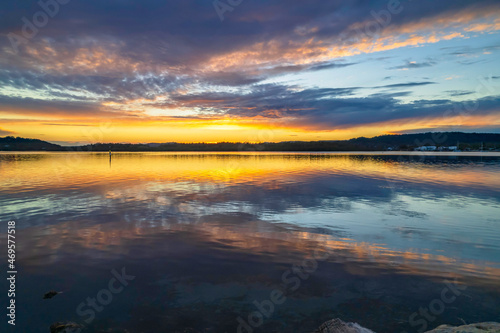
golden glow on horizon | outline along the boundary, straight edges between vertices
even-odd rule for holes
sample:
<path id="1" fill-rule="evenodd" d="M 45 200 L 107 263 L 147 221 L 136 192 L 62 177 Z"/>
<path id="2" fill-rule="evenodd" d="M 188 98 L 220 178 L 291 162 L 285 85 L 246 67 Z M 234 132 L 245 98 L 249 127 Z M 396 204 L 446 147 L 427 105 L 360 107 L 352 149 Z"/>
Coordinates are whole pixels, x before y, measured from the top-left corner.
<path id="1" fill-rule="evenodd" d="M 99 101 L 100 94 L 88 92 L 90 99 L 95 98 L 95 103 L 72 112 L 59 107 L 31 107 L 0 108 L 0 118 L 1 128 L 6 134 L 52 141 L 89 143 L 104 142 L 124 142 L 137 143 L 160 142 L 259 142 L 341 140 L 362 136 L 369 137 L 412 130 L 443 128 L 460 131 L 462 127 L 500 126 L 497 110 L 497 116 L 477 116 L 473 114 L 464 117 L 443 115 L 423 118 L 411 118 L 394 121 L 373 122 L 369 124 L 338 125 L 325 123 L 308 123 L 307 118 L 263 117 L 246 118 L 235 115 L 224 119 L 214 114 L 218 111 L 224 112 L 235 107 L 233 103 L 224 106 L 224 99 L 199 97 L 187 98 L 197 87 L 187 86 L 172 90 L 169 94 L 186 96 L 173 102 L 164 90 L 151 98 L 133 98 L 119 102 Z M 375 40 L 364 33 L 358 40 L 343 41 L 333 38 L 321 39 L 313 35 L 304 39 L 291 40 L 284 44 L 281 40 L 270 40 L 253 44 L 205 59 L 190 69 L 156 64 L 153 71 L 151 65 L 128 58 L 120 52 L 121 43 L 117 42 L 96 43 L 67 52 L 43 39 L 26 46 L 26 51 L 44 72 L 66 75 L 96 73 L 113 76 L 117 73 L 127 73 L 138 78 L 149 78 L 168 73 L 183 75 L 187 73 L 199 73 L 207 78 L 234 69 L 257 76 L 274 66 L 313 64 L 363 53 L 373 53 L 407 47 L 416 47 L 441 41 L 462 38 L 471 38 L 466 33 L 487 33 L 500 30 L 500 19 L 496 12 L 483 8 L 476 8 L 460 12 L 433 17 L 402 25 L 389 25 Z M 299 32 L 301 36 L 317 33 L 321 27 L 308 26 Z M 23 98 L 38 98 L 37 91 L 25 90 Z M 366 22 L 358 22 L 349 27 L 353 31 L 365 27 Z M 241 106 L 246 110 L 251 110 L 253 106 Z M 485 97 L 479 93 L 475 98 Z M 107 124 L 103 130 L 102 123 Z M 7 95 L 16 93 L 9 91 Z M 73 92 L 77 95 L 83 92 Z"/>
<path id="2" fill-rule="evenodd" d="M 435 128 L 448 128 L 452 131 L 457 130 L 461 127 L 500 126 L 500 119 L 495 114 L 483 116 L 476 115 L 447 117 L 443 115 L 436 118 L 408 119 L 348 127 L 328 130 L 324 124 L 291 123 L 286 127 L 281 119 L 253 119 L 249 118 L 239 119 L 191 119 L 173 118 L 155 121 L 149 118 L 133 120 L 125 118 L 115 120 L 69 119 L 47 119 L 29 120 L 24 117 L 20 119 L 11 119 L 1 128 L 12 133 L 17 136 L 41 139 L 47 141 L 62 141 L 87 143 L 108 142 L 123 142 L 138 143 L 161 142 L 253 142 L 306 141 L 331 140 L 343 140 L 362 136 L 371 137 L 388 133 L 399 133 L 416 129 L 423 130 L 431 130 Z"/>

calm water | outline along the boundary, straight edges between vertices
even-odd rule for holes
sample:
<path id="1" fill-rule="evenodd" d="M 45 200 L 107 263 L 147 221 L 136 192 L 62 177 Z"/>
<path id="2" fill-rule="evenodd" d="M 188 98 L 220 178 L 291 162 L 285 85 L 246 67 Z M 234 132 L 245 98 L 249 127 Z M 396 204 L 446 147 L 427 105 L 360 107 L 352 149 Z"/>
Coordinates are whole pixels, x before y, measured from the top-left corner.
<path id="1" fill-rule="evenodd" d="M 72 321 L 85 325 L 83 332 L 236 332 L 242 320 L 257 327 L 240 328 L 240 332 L 288 332 L 310 332 L 329 319 L 339 317 L 346 321 L 355 321 L 378 332 L 415 332 L 445 323 L 457 324 L 500 320 L 500 156 L 386 156 L 345 154 L 117 153 L 110 159 L 106 153 L 37 153 L 7 154 L 0 154 L 0 218 L 2 235 L 6 234 L 6 221 L 17 221 L 17 332 L 48 332 L 49 325 L 58 321 Z M 108 291 L 113 269 L 120 271 L 136 277 L 114 295 Z M 438 306 L 447 282 L 451 280 L 460 293 L 442 309 Z M 285 292 L 272 312 L 256 313 L 259 304 L 268 305 L 278 291 Z M 98 294 L 106 305 L 96 311 L 84 302 Z M 42 296 L 49 290 L 64 291 L 52 299 L 43 300 Z M 427 319 L 417 312 L 433 306 L 435 314 Z M 6 258 L 2 255 L 1 271 L 6 271 Z M 0 247 L 6 252 L 6 239 L 2 237 Z M 2 296 L 8 286 L 2 281 Z"/>

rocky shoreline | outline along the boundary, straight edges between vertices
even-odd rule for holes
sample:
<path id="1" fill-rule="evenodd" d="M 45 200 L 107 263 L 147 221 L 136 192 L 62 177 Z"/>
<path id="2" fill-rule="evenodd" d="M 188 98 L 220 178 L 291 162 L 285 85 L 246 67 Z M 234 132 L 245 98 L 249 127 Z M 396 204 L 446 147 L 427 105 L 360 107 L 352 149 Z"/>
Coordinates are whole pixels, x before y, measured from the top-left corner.
<path id="1" fill-rule="evenodd" d="M 500 323 L 494 322 L 484 322 L 486 323 L 481 323 L 459 326 L 442 325 L 430 331 L 424 333 L 500 333 Z M 346 323 L 339 319 L 334 319 L 324 323 L 315 331 L 312 333 L 376 333 L 355 323 Z"/>

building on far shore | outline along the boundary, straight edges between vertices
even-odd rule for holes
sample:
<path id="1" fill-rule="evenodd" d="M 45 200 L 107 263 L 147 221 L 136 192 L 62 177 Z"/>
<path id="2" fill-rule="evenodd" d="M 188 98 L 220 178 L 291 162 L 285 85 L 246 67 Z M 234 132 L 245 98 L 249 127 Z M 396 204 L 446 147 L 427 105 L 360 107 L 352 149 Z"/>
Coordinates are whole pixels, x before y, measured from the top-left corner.
<path id="1" fill-rule="evenodd" d="M 436 151 L 437 149 L 437 147 L 435 146 L 423 146 L 415 148 L 416 151 Z"/>
<path id="2" fill-rule="evenodd" d="M 437 149 L 440 151 L 458 151 L 458 146 L 442 146 Z"/>
<path id="3" fill-rule="evenodd" d="M 423 146 L 415 148 L 415 151 L 459 151 L 458 146 L 441 146 L 439 147 L 435 146 Z"/>

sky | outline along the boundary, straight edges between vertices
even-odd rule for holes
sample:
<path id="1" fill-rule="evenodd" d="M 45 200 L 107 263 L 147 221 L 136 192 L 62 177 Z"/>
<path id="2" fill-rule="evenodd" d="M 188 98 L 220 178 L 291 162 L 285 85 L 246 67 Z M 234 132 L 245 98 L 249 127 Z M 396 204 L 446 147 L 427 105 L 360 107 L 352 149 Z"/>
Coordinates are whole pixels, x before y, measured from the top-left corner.
<path id="1" fill-rule="evenodd" d="M 335 140 L 391 134 L 435 131 L 500 132 L 500 1 L 426 0 L 311 0 L 307 1 L 283 0 L 39 0 L 3 0 L 0 6 L 0 136 L 10 135 L 40 139 L 65 145 L 104 142 L 207 142 L 236 141 L 246 142 Z"/>

